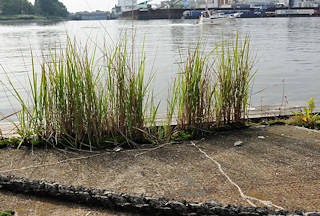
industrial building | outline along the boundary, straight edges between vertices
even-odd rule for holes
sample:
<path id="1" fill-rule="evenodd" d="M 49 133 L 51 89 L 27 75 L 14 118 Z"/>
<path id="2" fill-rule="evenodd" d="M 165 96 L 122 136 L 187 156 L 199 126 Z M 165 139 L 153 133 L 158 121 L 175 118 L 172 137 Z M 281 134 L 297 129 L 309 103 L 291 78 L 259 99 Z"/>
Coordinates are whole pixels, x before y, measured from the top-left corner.
<path id="1" fill-rule="evenodd" d="M 112 9 L 111 18 L 115 18 L 120 17 L 124 18 L 129 17 L 136 19 L 167 19 L 180 18 L 185 11 L 189 11 L 194 9 L 198 11 L 207 8 L 219 8 L 222 10 L 230 10 L 235 9 L 242 10 L 242 17 L 280 16 L 309 15 L 319 15 L 320 0 L 168 0 L 157 2 L 159 4 L 153 4 L 151 0 L 118 0 L 118 4 Z M 299 9 L 299 11 L 289 10 L 291 9 Z M 170 9 L 170 11 L 165 11 L 162 9 Z M 304 10 L 302 9 L 310 9 L 310 11 Z M 131 13 L 132 9 L 135 13 Z M 284 9 L 290 9 L 287 11 Z"/>
<path id="2" fill-rule="evenodd" d="M 120 7 L 122 12 L 128 11 L 132 11 L 131 10 L 136 8 L 137 2 L 137 0 L 118 0 L 118 2 L 117 6 Z"/>

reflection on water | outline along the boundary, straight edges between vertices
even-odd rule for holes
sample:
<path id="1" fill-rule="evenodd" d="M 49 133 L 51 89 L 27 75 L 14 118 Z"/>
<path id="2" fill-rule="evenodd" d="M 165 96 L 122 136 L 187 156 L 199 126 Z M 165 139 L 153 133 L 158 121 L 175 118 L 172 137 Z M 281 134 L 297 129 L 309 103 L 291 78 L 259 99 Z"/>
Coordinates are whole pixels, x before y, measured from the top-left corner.
<path id="1" fill-rule="evenodd" d="M 39 23 L 19 22 L 8 22 L 0 23 L 0 39 L 2 43 L 0 50 L 0 64 L 5 69 L 0 71 L 0 79 L 6 83 L 5 72 L 13 79 L 19 90 L 24 91 L 28 75 L 31 71 L 30 47 L 37 59 L 36 63 L 41 62 L 41 56 L 49 47 L 62 46 L 66 43 L 66 35 L 70 35 L 83 43 L 87 41 L 95 42 L 99 46 L 103 47 L 104 43 L 111 45 L 122 35 L 126 32 L 131 36 L 132 27 L 135 31 L 136 47 L 137 54 L 144 47 L 148 61 L 147 72 L 157 73 L 153 85 L 157 98 L 165 102 L 169 86 L 178 71 L 178 63 L 181 62 L 180 55 L 184 56 L 188 48 L 193 47 L 201 36 L 206 50 L 214 48 L 216 42 L 240 32 L 243 35 L 250 33 L 253 51 L 257 56 L 257 74 L 255 78 L 251 98 L 252 105 L 271 104 L 280 104 L 284 94 L 290 104 L 301 103 L 314 96 L 320 102 L 320 92 L 318 84 L 320 80 L 320 23 L 318 17 L 307 18 L 276 18 L 238 19 L 222 25 L 198 25 L 196 20 L 168 20 L 134 21 L 132 26 L 132 22 L 123 20 L 103 21 L 74 21 L 55 23 L 43 22 Z M 8 92 L 1 86 L 0 99 L 0 113 L 7 113 L 12 110 L 7 98 Z M 165 110 L 164 102 L 161 110 Z"/>

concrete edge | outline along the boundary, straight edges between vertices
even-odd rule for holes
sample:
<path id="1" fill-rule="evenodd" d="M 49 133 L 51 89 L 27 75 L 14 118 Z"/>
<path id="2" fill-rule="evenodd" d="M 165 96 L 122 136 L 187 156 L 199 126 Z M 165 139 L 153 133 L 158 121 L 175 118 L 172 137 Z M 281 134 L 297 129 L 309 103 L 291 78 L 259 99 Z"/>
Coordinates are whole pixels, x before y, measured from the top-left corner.
<path id="1" fill-rule="evenodd" d="M 88 188 L 80 186 L 68 186 L 58 183 L 41 180 L 32 180 L 11 175 L 11 176 L 0 174 L 0 189 L 11 192 L 51 198 L 68 201 L 89 206 L 95 206 L 105 208 L 111 210 L 152 215 L 216 215 L 229 216 L 240 215 L 244 216 L 283 215 L 297 215 L 320 216 L 320 213 L 307 213 L 299 211 L 291 212 L 284 210 L 273 210 L 266 208 L 254 208 L 230 205 L 226 206 L 213 202 L 209 203 L 204 203 L 170 200 L 166 198 L 158 198 L 141 195 L 141 196 L 130 195 L 125 193 L 119 193 L 92 188 Z"/>

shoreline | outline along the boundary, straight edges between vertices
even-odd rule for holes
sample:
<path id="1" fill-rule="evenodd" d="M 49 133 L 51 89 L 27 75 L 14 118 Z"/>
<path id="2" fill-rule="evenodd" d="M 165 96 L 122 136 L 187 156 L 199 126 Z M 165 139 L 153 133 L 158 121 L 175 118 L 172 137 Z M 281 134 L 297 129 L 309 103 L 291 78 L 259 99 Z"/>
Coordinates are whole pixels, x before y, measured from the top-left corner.
<path id="1" fill-rule="evenodd" d="M 13 22 L 11 21 L 20 22 L 18 21 L 25 22 L 31 22 L 29 23 L 36 22 L 54 22 L 73 21 L 98 21 L 98 20 L 80 20 L 70 19 L 56 18 L 52 18 L 38 17 L 40 18 L 32 17 L 1 17 L 0 15 L 0 23 Z M 275 16 L 256 16 L 254 17 L 250 16 L 237 18 L 240 19 L 245 19 L 250 18 L 248 19 L 274 18 L 289 18 L 293 17 L 295 18 L 299 17 L 303 18 L 308 17 L 314 18 L 312 17 L 320 17 L 320 15 L 279 15 Z M 135 20 L 178 20 L 176 19 L 172 19 L 168 18 L 164 19 L 160 18 L 149 18 L 147 19 L 132 19 Z M 129 17 L 121 17 L 117 19 L 112 19 L 100 20 L 99 18 L 99 22 L 100 21 L 119 20 L 133 20 Z M 197 20 L 197 18 L 192 18 L 183 19 L 185 18 L 180 18 L 180 20 Z"/>
<path id="2" fill-rule="evenodd" d="M 275 104 L 273 105 L 268 105 L 249 107 L 248 112 L 248 120 L 253 122 L 257 122 L 268 119 L 273 120 L 278 118 L 281 119 L 286 118 L 290 118 L 291 115 L 292 117 L 292 112 L 298 112 L 308 106 L 306 104 L 284 105 Z M 15 134 L 14 131 L 14 125 L 12 125 L 19 122 L 12 120 L 14 121 L 3 120 L 5 121 L 0 122 L 0 131 L 2 131 L 3 136 L 8 136 Z M 158 122 L 165 120 L 166 113 L 161 113 L 157 119 Z M 320 113 L 320 106 L 318 103 L 315 110 L 315 113 Z M 172 126 L 176 126 L 176 120 L 173 120 L 172 125 Z"/>
<path id="3" fill-rule="evenodd" d="M 40 16 L 32 15 L 28 15 L 8 16 L 4 16 L 0 15 L 0 24 L 1 22 L 18 21 L 28 21 L 32 22 L 41 21 L 67 21 L 70 19 L 58 18 L 49 18 Z"/>

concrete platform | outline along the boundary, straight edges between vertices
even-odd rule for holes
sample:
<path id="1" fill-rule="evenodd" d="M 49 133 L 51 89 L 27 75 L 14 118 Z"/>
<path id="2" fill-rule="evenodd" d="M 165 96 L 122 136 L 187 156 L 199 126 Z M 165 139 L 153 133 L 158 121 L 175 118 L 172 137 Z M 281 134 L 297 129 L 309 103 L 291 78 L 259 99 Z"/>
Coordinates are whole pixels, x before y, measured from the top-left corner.
<path id="1" fill-rule="evenodd" d="M 303 209 L 307 211 L 320 211 L 320 132 L 291 126 L 274 126 L 270 127 L 253 127 L 248 129 L 218 133 L 205 140 L 195 141 L 196 147 L 190 142 L 164 145 L 158 148 L 131 150 L 115 152 L 77 153 L 58 150 L 35 150 L 32 154 L 31 150 L 0 149 L 0 173 L 9 174 L 34 179 L 44 179 L 68 185 L 79 185 L 138 195 L 142 194 L 180 200 L 182 199 L 201 202 L 214 200 L 226 205 L 228 204 L 249 206 L 248 202 L 241 197 L 237 188 L 229 182 L 212 160 L 219 162 L 223 170 L 242 190 L 245 195 L 269 201 L 288 210 Z M 118 213 L 110 212 L 100 209 L 93 209 L 59 201 L 47 200 L 21 195 L 0 192 L 0 208 L 16 210 L 19 215 L 61 215 L 64 211 L 69 215 L 118 215 Z M 236 141 L 243 141 L 242 145 L 238 147 L 233 146 Z M 252 202 L 258 206 L 263 206 L 260 202 Z"/>

